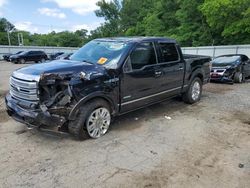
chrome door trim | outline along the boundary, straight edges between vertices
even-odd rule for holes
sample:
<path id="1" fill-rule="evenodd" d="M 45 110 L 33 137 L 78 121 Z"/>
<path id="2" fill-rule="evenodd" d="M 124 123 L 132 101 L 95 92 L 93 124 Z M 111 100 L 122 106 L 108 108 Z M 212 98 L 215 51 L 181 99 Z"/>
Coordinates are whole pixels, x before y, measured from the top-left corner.
<path id="1" fill-rule="evenodd" d="M 121 104 L 121 106 L 127 105 L 132 103 L 147 99 L 153 97 L 166 93 L 177 90 L 182 88 L 182 87 L 178 87 L 176 88 L 175 88 L 164 91 L 154 94 L 140 98 L 126 102 Z M 183 86 L 183 87 L 187 87 L 189 85 L 187 85 Z"/>

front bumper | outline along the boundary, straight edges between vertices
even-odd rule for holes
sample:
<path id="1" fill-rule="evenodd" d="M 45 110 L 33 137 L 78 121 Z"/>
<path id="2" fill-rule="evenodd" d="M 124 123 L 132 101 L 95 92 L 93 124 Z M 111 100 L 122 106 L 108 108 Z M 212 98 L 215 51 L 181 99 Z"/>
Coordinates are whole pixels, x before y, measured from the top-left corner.
<path id="1" fill-rule="evenodd" d="M 233 82 L 232 76 L 228 75 L 230 76 L 227 76 L 223 74 L 219 75 L 219 74 L 215 76 L 216 75 L 212 74 L 210 76 L 210 81 L 226 82 Z"/>
<path id="2" fill-rule="evenodd" d="M 25 124 L 31 126 L 39 127 L 44 125 L 51 128 L 57 127 L 59 131 L 66 121 L 64 117 L 50 114 L 48 111 L 42 111 L 40 108 L 36 109 L 31 107 L 27 108 L 28 107 L 22 107 L 24 106 L 23 102 L 17 100 L 10 96 L 10 94 L 6 94 L 8 95 L 5 97 L 6 106 L 8 115 L 10 116 L 17 121 Z"/>
<path id="3" fill-rule="evenodd" d="M 19 61 L 18 59 L 9 59 L 10 62 L 15 63 Z"/>

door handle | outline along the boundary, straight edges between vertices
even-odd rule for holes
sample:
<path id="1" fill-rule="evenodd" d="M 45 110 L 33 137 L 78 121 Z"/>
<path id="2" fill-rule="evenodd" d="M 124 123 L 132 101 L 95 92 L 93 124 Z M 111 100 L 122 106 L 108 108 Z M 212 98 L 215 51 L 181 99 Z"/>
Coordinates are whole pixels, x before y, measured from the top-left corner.
<path id="1" fill-rule="evenodd" d="M 184 68 L 183 67 L 179 67 L 179 70 L 183 70 Z"/>
<path id="2" fill-rule="evenodd" d="M 155 77 L 160 77 L 162 75 L 162 71 L 155 71 Z"/>

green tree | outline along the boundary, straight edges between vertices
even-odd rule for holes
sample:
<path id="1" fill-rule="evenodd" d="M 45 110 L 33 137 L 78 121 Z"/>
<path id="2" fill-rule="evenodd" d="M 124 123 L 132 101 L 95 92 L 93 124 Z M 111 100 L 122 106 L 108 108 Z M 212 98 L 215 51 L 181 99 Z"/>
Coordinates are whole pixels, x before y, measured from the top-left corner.
<path id="1" fill-rule="evenodd" d="M 154 15 L 154 12 L 156 4 L 159 0 L 136 0 L 138 1 L 132 0 L 123 0 L 122 5 L 123 5 L 121 11 L 121 22 L 122 26 L 121 27 L 123 31 L 128 36 L 134 36 L 138 35 L 142 36 L 149 35 L 153 35 L 152 30 L 153 28 L 154 32 L 158 31 L 156 27 L 160 26 L 159 25 L 159 21 L 157 15 Z"/>
<path id="2" fill-rule="evenodd" d="M 215 33 L 218 33 L 219 36 L 218 41 L 215 42 L 218 44 L 237 44 L 250 43 L 250 9 L 249 4 L 250 6 L 250 0 L 205 0 L 204 4 L 200 5 L 200 9 L 205 16 L 208 23 Z"/>
<path id="3" fill-rule="evenodd" d="M 0 18 L 0 44 L 3 45 L 8 45 L 8 37 L 7 32 L 15 31 L 15 29 L 14 25 L 9 22 L 8 20 L 4 18 Z M 12 35 L 10 35 L 11 40 L 12 39 Z"/>
<path id="4" fill-rule="evenodd" d="M 11 31 L 16 27 L 14 25 L 10 23 L 7 19 L 3 18 L 1 18 L 0 21 L 0 32 L 6 32 L 7 30 Z"/>
<path id="5" fill-rule="evenodd" d="M 115 36 L 119 36 L 117 35 L 121 34 L 120 21 L 120 15 L 121 5 L 119 0 L 115 0 L 108 2 L 104 1 L 106 0 L 102 0 L 97 2 L 97 6 L 99 7 L 99 10 L 96 10 L 95 13 L 97 17 L 102 17 L 105 19 L 105 23 L 97 29 L 94 33 L 99 35 L 100 36 L 110 36 L 108 37 Z"/>
<path id="6" fill-rule="evenodd" d="M 176 37 L 177 39 L 182 45 L 187 46 L 197 46 L 209 44 L 212 45 L 213 41 L 210 29 L 208 25 L 199 8 L 202 4 L 203 4 L 204 0 L 179 0 L 179 9 L 176 11 L 175 16 L 179 22 L 179 26 L 177 28 L 177 33 Z"/>

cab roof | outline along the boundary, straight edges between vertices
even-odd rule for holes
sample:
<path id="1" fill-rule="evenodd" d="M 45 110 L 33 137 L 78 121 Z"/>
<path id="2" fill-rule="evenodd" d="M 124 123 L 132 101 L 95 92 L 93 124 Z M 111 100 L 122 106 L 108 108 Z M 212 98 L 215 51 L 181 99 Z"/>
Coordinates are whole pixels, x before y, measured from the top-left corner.
<path id="1" fill-rule="evenodd" d="M 103 41 L 124 42 L 128 43 L 131 42 L 150 42 L 157 41 L 169 43 L 176 43 L 176 40 L 170 38 L 160 37 L 114 37 L 110 38 L 99 38 L 94 40 Z"/>

